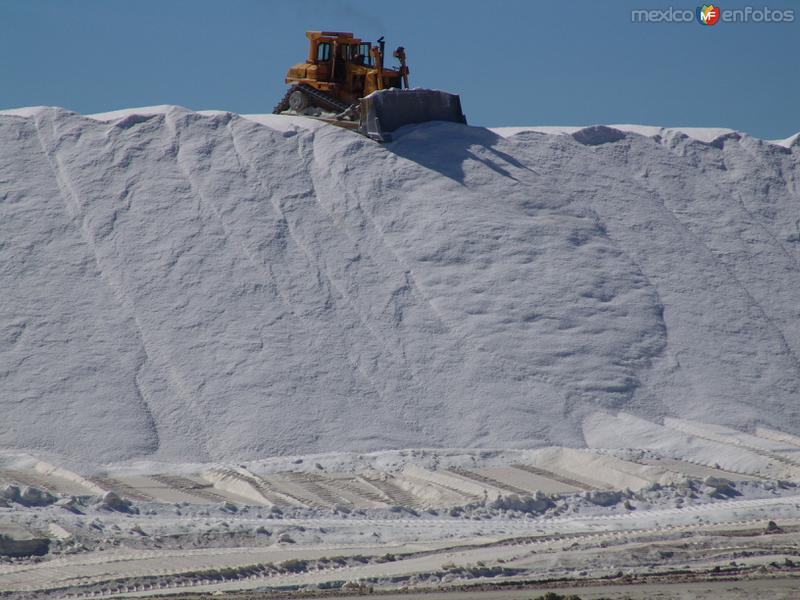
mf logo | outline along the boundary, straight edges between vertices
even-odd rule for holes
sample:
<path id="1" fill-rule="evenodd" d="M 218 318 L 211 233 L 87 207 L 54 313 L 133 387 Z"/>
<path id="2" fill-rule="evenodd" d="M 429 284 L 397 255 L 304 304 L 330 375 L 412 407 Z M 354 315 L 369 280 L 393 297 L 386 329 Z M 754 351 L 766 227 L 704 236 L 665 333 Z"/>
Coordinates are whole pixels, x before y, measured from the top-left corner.
<path id="1" fill-rule="evenodd" d="M 712 4 L 704 5 L 696 9 L 696 14 L 698 22 L 703 25 L 710 26 L 716 24 L 720 16 L 720 11 L 719 7 Z"/>

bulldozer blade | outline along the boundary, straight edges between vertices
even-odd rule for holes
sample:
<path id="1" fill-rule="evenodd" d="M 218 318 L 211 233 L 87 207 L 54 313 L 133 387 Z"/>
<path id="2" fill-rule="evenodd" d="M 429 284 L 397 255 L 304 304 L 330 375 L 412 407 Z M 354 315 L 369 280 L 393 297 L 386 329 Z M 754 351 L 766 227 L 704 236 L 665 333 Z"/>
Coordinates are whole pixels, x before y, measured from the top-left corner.
<path id="1" fill-rule="evenodd" d="M 459 95 L 444 92 L 424 89 L 388 89 L 375 92 L 361 100 L 359 130 L 362 134 L 381 142 L 391 141 L 393 132 L 404 125 L 434 121 L 446 121 L 466 124 L 466 118 L 462 112 Z"/>

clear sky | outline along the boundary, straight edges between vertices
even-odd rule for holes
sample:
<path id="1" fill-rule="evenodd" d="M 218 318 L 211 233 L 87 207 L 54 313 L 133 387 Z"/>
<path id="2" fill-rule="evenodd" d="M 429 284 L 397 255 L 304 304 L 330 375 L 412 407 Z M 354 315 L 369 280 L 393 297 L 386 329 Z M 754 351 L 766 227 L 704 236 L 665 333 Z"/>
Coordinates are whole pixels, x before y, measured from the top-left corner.
<path id="1" fill-rule="evenodd" d="M 193 109 L 221 109 L 244 113 L 270 112 L 285 88 L 283 78 L 289 65 L 304 60 L 307 50 L 305 29 L 349 30 L 371 41 L 384 34 L 389 50 L 400 44 L 406 46 L 413 86 L 431 87 L 459 93 L 470 124 L 487 125 L 637 123 L 676 126 L 715 126 L 736 128 L 764 138 L 783 138 L 800 130 L 800 3 L 789 0 L 750 3 L 753 8 L 795 9 L 794 23 L 719 23 L 710 27 L 696 23 L 643 24 L 631 22 L 631 9 L 696 10 L 697 2 L 630 1 L 437 0 L 0 0 L 0 108 L 57 104 L 85 114 L 135 106 L 176 103 Z M 748 2 L 725 2 L 723 9 L 743 8 Z"/>

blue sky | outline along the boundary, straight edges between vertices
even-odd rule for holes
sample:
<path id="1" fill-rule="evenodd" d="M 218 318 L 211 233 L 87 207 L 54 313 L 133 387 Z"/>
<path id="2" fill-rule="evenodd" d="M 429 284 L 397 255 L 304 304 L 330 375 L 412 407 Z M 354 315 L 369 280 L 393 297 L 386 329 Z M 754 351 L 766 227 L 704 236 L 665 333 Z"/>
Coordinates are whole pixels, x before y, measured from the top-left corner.
<path id="1" fill-rule="evenodd" d="M 674 126 L 719 126 L 740 129 L 764 138 L 780 138 L 800 130 L 800 2 L 773 0 L 750 7 L 795 8 L 796 22 L 779 24 L 637 24 L 631 22 L 631 9 L 674 7 L 694 11 L 697 3 L 675 2 L 489 0 L 407 0 L 391 2 L 376 0 L 0 0 L 0 108 L 57 104 L 84 113 L 168 103 L 196 109 L 217 108 L 243 113 L 270 112 L 284 90 L 285 69 L 306 56 L 305 29 L 349 30 L 369 40 L 385 35 L 389 49 L 401 44 L 407 49 L 412 85 L 438 88 L 459 93 L 470 124 L 486 125 L 638 123 Z M 722 4 L 725 9 L 747 6 L 742 1 Z"/>

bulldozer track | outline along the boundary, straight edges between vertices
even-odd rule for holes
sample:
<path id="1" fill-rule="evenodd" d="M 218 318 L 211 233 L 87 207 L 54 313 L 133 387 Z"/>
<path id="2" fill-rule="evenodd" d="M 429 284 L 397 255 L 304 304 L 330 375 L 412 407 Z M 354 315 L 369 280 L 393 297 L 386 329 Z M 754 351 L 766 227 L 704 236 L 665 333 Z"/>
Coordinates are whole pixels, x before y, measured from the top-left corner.
<path id="1" fill-rule="evenodd" d="M 279 507 L 290 507 L 294 505 L 304 506 L 308 504 L 302 499 L 292 494 L 275 489 L 270 482 L 255 474 L 247 472 L 247 474 L 237 471 L 225 469 L 224 472 L 228 475 L 239 479 L 248 483 L 256 489 L 266 500 Z"/>
<path id="2" fill-rule="evenodd" d="M 394 504 L 404 506 L 416 506 L 420 503 L 413 494 L 390 482 L 375 478 L 370 478 L 364 477 L 362 478 L 382 493 Z"/>
<path id="3" fill-rule="evenodd" d="M 251 480 L 252 485 L 269 501 L 276 506 L 281 507 L 290 507 L 298 505 L 304 506 L 303 501 L 288 493 L 275 490 L 265 481 L 259 478 L 257 479 Z"/>
<path id="4" fill-rule="evenodd" d="M 360 478 L 348 478 L 344 479 L 323 477 L 315 474 L 308 474 L 315 484 L 308 488 L 324 499 L 329 499 L 323 495 L 326 489 L 331 497 L 337 499 L 336 504 L 350 505 L 366 501 L 381 506 L 385 506 L 389 504 L 386 497 L 382 495 L 371 485 Z M 319 486 L 319 490 L 314 486 Z"/>
<path id="5" fill-rule="evenodd" d="M 0 470 L 0 480 L 7 480 L 15 484 L 26 486 L 35 487 L 51 493 L 58 493 L 54 486 L 45 481 L 44 478 L 20 471 L 9 469 L 4 470 Z"/>
<path id="6" fill-rule="evenodd" d="M 254 474 L 224 467 L 218 467 L 211 470 L 214 472 L 225 477 L 242 482 L 258 493 L 262 499 L 276 506 L 291 506 L 293 502 L 303 504 L 303 503 L 293 496 L 279 492 L 271 487 L 268 481 Z"/>
<path id="7" fill-rule="evenodd" d="M 282 480 L 297 483 L 292 480 L 284 477 L 285 473 L 279 474 L 276 479 L 266 478 L 250 473 L 246 474 L 230 469 L 217 469 L 218 472 L 230 477 L 236 478 L 249 484 L 267 500 L 276 506 L 285 507 L 297 506 L 318 508 L 323 506 L 317 499 L 313 499 L 304 494 L 298 493 L 296 489 L 290 491 L 281 486 Z M 295 485 L 295 487 L 305 488 Z"/>
<path id="8" fill-rule="evenodd" d="M 309 499 L 313 506 L 321 507 L 328 506 L 332 506 L 336 504 L 350 504 L 341 498 L 334 495 L 331 491 L 319 484 L 324 480 L 318 476 L 308 473 L 297 473 L 288 472 L 280 474 L 283 478 L 296 484 L 301 487 L 322 502 Z"/>
<path id="9" fill-rule="evenodd" d="M 458 467 L 455 467 L 448 469 L 451 473 L 483 484 L 490 485 L 498 489 L 517 494 L 529 495 L 530 491 L 508 484 L 481 474 Z"/>
<path id="10" fill-rule="evenodd" d="M 214 486 L 209 485 L 205 485 L 183 477 L 168 475 L 149 475 L 150 478 L 167 486 L 197 497 L 216 502 L 222 502 L 226 500 L 224 496 L 210 490 Z"/>
<path id="11" fill-rule="evenodd" d="M 279 114 L 289 109 L 289 99 L 292 93 L 297 90 L 301 91 L 312 99 L 312 105 L 321 108 L 338 113 L 342 113 L 351 107 L 349 105 L 321 91 L 306 84 L 299 84 L 290 87 L 284 96 L 274 108 L 273 114 Z"/>
<path id="12" fill-rule="evenodd" d="M 109 477 L 101 476 L 92 476 L 86 478 L 91 482 L 103 489 L 112 491 L 132 500 L 148 502 L 154 501 L 153 497 L 123 482 Z"/>
<path id="13" fill-rule="evenodd" d="M 672 423 L 670 427 L 687 435 L 693 436 L 704 440 L 735 447 L 743 449 L 765 458 L 779 462 L 787 466 L 796 467 L 800 466 L 800 462 L 775 451 L 744 443 L 740 440 L 729 439 L 725 436 L 719 435 L 709 435 L 690 427 L 686 427 L 679 423 Z"/>
<path id="14" fill-rule="evenodd" d="M 586 491 L 591 490 L 595 488 L 577 480 L 562 476 L 553 472 L 528 465 L 519 464 L 515 464 L 511 467 L 518 469 L 549 479 Z"/>
<path id="15" fill-rule="evenodd" d="M 273 110 L 273 114 L 279 114 L 286 110 L 288 110 L 289 106 L 289 98 L 291 94 L 298 86 L 291 86 L 286 92 L 282 99 L 278 103 Z"/>
<path id="16" fill-rule="evenodd" d="M 349 480 L 344 480 L 340 482 L 342 488 L 367 500 L 382 506 L 385 506 L 389 504 L 387 497 L 376 490 L 375 486 L 360 477 Z M 376 491 L 371 491 L 368 487 Z"/>

